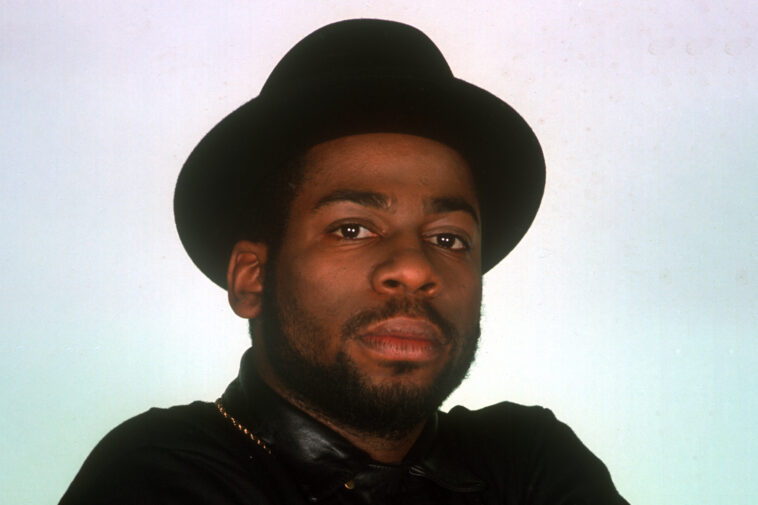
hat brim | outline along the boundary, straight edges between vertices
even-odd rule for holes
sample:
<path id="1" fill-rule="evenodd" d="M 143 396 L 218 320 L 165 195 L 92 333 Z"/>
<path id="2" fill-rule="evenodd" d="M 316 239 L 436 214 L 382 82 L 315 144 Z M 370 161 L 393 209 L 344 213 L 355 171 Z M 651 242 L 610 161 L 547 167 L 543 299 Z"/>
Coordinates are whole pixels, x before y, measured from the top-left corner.
<path id="1" fill-rule="evenodd" d="M 463 80 L 428 81 L 399 76 L 365 75 L 346 78 L 325 78 L 263 94 L 243 105 L 218 123 L 201 141 L 193 151 L 179 174 L 174 199 L 176 225 L 183 245 L 196 266 L 218 285 L 226 289 L 226 270 L 233 246 L 240 237 L 240 230 L 251 226 L 252 218 L 246 215 L 245 199 L 251 196 L 267 174 L 281 165 L 282 161 L 320 142 L 346 135 L 374 132 L 406 133 L 432 138 L 456 148 L 470 164 L 477 188 L 482 222 L 482 265 L 484 273 L 492 268 L 514 248 L 524 235 L 534 219 L 544 191 L 545 165 L 539 142 L 528 124 L 507 104 L 493 95 Z"/>

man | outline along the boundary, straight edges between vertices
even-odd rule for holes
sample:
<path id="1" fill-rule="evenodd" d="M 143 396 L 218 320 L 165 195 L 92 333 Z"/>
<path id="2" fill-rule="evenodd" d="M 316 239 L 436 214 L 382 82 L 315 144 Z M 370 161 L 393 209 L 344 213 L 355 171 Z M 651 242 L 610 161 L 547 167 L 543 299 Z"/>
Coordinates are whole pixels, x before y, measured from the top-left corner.
<path id="1" fill-rule="evenodd" d="M 458 406 L 446 415 L 436 409 L 463 380 L 473 359 L 479 335 L 482 276 L 517 244 L 534 218 L 544 188 L 544 161 L 535 134 L 508 105 L 483 90 L 453 77 L 442 55 L 424 34 L 404 24 L 375 20 L 353 20 L 328 25 L 300 41 L 277 65 L 258 96 L 225 118 L 198 145 L 182 169 L 175 192 L 175 214 L 180 237 L 192 260 L 210 279 L 226 289 L 233 311 L 250 321 L 253 346 L 243 357 L 240 374 L 217 402 L 150 410 L 110 432 L 90 456 L 60 503 L 186 503 L 601 504 L 623 504 L 603 464 L 547 410 L 504 403 L 473 412 Z"/>

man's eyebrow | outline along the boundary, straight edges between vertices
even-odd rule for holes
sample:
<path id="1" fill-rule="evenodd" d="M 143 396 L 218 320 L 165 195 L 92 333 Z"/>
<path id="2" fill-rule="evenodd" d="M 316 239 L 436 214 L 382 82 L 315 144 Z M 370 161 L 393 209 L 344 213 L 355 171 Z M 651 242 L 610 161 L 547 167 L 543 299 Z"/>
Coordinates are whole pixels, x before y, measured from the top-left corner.
<path id="1" fill-rule="evenodd" d="M 390 206 L 390 199 L 387 195 L 380 193 L 368 191 L 364 191 L 345 189 L 339 189 L 330 193 L 319 199 L 313 207 L 311 211 L 315 211 L 329 204 L 339 202 L 351 202 L 360 205 L 373 208 L 388 210 Z"/>
<path id="2" fill-rule="evenodd" d="M 468 213 L 478 225 L 479 221 L 479 217 L 477 212 L 473 206 L 467 201 L 460 197 L 436 197 L 428 200 L 424 202 L 424 208 L 427 213 L 441 213 L 458 211 L 462 211 Z"/>

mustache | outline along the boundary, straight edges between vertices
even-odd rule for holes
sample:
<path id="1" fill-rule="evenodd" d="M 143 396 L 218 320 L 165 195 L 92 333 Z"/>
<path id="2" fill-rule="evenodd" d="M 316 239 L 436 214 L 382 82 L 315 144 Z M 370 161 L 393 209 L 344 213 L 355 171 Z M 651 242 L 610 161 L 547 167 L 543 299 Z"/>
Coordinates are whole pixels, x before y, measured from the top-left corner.
<path id="1" fill-rule="evenodd" d="M 438 312 L 428 301 L 405 298 L 391 298 L 383 306 L 362 311 L 349 318 L 342 326 L 342 336 L 345 340 L 355 338 L 362 329 L 372 324 L 380 322 L 393 317 L 407 317 L 425 319 L 438 327 L 445 344 L 451 341 L 459 340 L 458 333 L 453 325 Z"/>

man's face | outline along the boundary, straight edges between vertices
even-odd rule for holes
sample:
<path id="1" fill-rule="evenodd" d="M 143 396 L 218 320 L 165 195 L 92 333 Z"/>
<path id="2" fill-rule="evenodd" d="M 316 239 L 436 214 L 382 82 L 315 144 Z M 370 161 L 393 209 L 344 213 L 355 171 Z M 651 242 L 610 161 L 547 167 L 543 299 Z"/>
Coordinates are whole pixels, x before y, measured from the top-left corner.
<path id="1" fill-rule="evenodd" d="M 473 359 L 479 332 L 481 293 L 481 245 L 478 204 L 468 164 L 452 149 L 430 139 L 398 134 L 367 134 L 344 137 L 315 146 L 306 154 L 304 179 L 293 201 L 281 246 L 266 270 L 263 325 L 264 357 L 278 382 L 298 400 L 336 422 L 389 436 L 396 435 L 422 421 L 460 384 Z"/>

